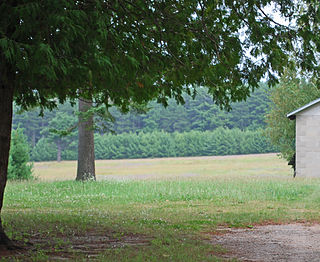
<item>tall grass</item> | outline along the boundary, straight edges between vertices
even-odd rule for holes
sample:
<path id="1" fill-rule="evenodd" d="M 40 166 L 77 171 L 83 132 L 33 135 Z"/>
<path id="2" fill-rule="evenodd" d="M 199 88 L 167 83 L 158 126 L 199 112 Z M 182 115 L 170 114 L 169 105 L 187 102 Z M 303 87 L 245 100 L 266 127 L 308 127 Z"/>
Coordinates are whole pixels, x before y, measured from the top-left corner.
<path id="1" fill-rule="evenodd" d="M 248 180 L 240 179 L 228 179 L 230 180 L 185 181 L 181 180 L 163 181 L 111 181 L 91 182 L 85 183 L 69 181 L 51 182 L 52 183 L 42 182 L 10 183 L 6 192 L 5 203 L 5 209 L 18 209 L 16 210 L 30 209 L 69 210 L 98 211 L 103 213 L 104 209 L 108 210 L 110 206 L 120 209 L 129 205 L 155 205 L 182 203 L 188 204 L 194 202 L 204 202 L 208 205 L 230 207 L 237 203 L 241 204 L 241 212 L 252 212 L 250 203 L 254 202 L 259 203 L 264 207 L 264 203 L 271 203 L 275 205 L 281 205 L 290 208 L 295 207 L 302 203 L 314 208 L 318 207 L 320 203 L 320 183 L 316 180 L 281 180 L 277 181 L 273 180 L 259 179 Z M 135 211 L 127 210 L 127 212 L 134 216 Z"/>

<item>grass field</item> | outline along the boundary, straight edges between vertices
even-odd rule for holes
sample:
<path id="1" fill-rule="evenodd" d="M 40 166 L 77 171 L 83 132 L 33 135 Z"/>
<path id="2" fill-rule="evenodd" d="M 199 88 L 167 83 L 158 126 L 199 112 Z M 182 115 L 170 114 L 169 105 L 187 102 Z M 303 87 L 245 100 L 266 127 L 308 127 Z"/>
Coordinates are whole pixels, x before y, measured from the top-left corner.
<path id="1" fill-rule="evenodd" d="M 75 179 L 76 163 L 72 161 L 57 163 L 53 162 L 35 163 L 35 174 L 39 179 L 32 182 L 10 182 L 7 186 L 3 211 L 4 225 L 9 236 L 28 246 L 29 241 L 33 243 L 28 252 L 15 256 L 19 260 L 44 261 L 65 258 L 71 260 L 84 261 L 95 259 L 102 261 L 220 261 L 219 256 L 225 251 L 223 247 L 213 246 L 205 241 L 209 234 L 214 233 L 218 227 L 253 227 L 258 224 L 273 223 L 285 223 L 295 221 L 311 222 L 320 220 L 320 180 L 312 179 L 292 178 L 292 172 L 285 162 L 273 154 L 262 155 L 160 159 L 96 161 L 98 182 L 85 183 L 69 181 Z"/>
<path id="2" fill-rule="evenodd" d="M 267 176 L 268 178 L 275 177 L 287 178 L 292 176 L 292 171 L 285 161 L 281 161 L 275 154 L 264 154 L 262 155 L 252 155 L 205 157 L 143 159 L 123 160 L 96 160 L 96 166 L 97 180 L 113 179 L 118 180 L 157 180 L 188 179 L 192 178 L 197 180 L 210 179 L 229 179 L 233 177 L 240 178 L 252 177 L 259 178 Z M 60 162 L 39 162 L 34 164 L 34 175 L 41 181 L 74 180 L 76 175 L 76 161 L 64 161 Z"/>

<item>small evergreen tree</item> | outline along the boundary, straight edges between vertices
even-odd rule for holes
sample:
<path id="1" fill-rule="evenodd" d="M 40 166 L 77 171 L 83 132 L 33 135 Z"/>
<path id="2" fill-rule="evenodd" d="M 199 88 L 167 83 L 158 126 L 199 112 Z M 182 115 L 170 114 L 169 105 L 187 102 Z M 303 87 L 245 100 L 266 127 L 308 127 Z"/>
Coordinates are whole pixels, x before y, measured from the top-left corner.
<path id="1" fill-rule="evenodd" d="M 12 131 L 11 145 L 9 158 L 8 173 L 8 179 L 13 180 L 25 180 L 33 178 L 32 173 L 33 164 L 29 164 L 30 157 L 29 155 L 30 149 L 25 136 L 22 128 L 18 128 Z"/>

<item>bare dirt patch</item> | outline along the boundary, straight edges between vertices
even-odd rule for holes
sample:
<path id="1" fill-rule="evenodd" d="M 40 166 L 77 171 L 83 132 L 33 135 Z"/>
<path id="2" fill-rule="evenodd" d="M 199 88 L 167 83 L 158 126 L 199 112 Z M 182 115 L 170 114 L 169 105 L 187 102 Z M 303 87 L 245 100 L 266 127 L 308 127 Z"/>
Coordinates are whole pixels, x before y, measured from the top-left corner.
<path id="1" fill-rule="evenodd" d="M 14 251 L 0 250 L 0 257 L 12 259 L 14 258 L 18 259 L 22 258 L 27 261 L 33 255 L 37 252 L 41 251 L 51 260 L 57 261 L 58 260 L 77 260 L 77 258 L 85 258 L 89 260 L 94 260 L 108 250 L 122 248 L 130 246 L 146 246 L 150 245 L 151 238 L 138 234 L 121 234 L 114 232 L 99 232 L 95 231 L 89 231 L 84 235 L 62 236 L 56 236 L 52 237 L 48 236 L 36 235 L 31 237 L 28 243 L 16 242 L 23 249 Z"/>
<path id="2" fill-rule="evenodd" d="M 251 229 L 240 229 L 222 228 L 218 230 L 210 236 L 210 244 L 219 245 L 228 250 L 222 257 L 230 259 L 231 258 L 235 258 L 241 261 L 254 261 L 258 262 L 281 261 L 299 262 L 308 261 L 320 261 L 320 225 L 316 224 L 310 225 L 295 223 L 296 224 L 276 225 L 271 225 L 257 226 Z"/>

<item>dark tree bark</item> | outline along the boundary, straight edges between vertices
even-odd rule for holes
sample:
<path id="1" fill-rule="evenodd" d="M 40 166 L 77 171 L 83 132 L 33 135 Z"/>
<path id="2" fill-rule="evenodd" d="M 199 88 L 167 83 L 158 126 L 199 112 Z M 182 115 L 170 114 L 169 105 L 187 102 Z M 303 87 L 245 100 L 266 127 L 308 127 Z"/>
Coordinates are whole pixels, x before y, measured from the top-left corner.
<path id="1" fill-rule="evenodd" d="M 9 155 L 11 134 L 12 122 L 12 115 L 13 93 L 13 88 L 5 85 L 1 80 L 1 74 L 0 76 L 0 212 L 1 212 L 3 204 L 4 193 L 7 180 L 7 171 Z M 17 247 L 13 243 L 7 236 L 4 231 L 2 224 L 1 215 L 0 218 L 0 248 L 14 249 Z"/>
<path id="2" fill-rule="evenodd" d="M 92 107 L 92 101 L 81 98 L 79 100 L 79 109 L 80 115 L 79 113 L 78 136 L 78 156 L 77 175 L 76 180 L 84 181 L 87 180 L 96 180 L 95 171 L 95 164 L 94 145 L 93 114 L 89 115 L 85 113 Z"/>

